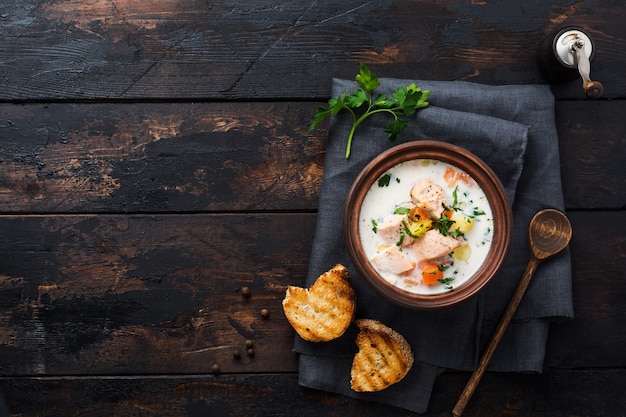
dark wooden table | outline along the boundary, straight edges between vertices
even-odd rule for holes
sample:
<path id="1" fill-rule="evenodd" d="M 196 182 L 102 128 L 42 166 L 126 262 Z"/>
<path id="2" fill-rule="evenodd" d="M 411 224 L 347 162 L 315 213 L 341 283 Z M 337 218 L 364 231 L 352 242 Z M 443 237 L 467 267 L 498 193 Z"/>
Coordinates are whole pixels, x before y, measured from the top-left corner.
<path id="1" fill-rule="evenodd" d="M 605 93 L 600 100 L 585 100 L 579 80 L 554 85 L 566 210 L 575 229 L 572 244 L 576 319 L 552 327 L 543 375 L 487 373 L 465 412 L 466 416 L 624 416 L 626 380 L 626 72 L 626 8 L 621 0 L 495 1 L 248 1 L 4 0 L 0 8 L 0 389 L 13 416 L 352 416 L 411 415 L 406 411 L 298 387 L 296 355 L 291 351 L 294 334 L 280 308 L 286 286 L 304 284 L 315 223 L 324 164 L 327 127 L 307 132 L 315 108 L 329 98 L 332 77 L 352 78 L 363 61 L 380 77 L 475 81 L 488 84 L 546 83 L 534 59 L 539 43 L 552 31 L 571 24 L 586 29 L 596 44 L 591 77 L 604 83 Z M 470 374 L 450 371 L 438 379 L 427 416 L 441 416 L 450 411 Z M 246 341 L 253 342 L 254 356 L 246 354 Z M 243 287 L 250 288 L 250 298 L 240 294 Z"/>

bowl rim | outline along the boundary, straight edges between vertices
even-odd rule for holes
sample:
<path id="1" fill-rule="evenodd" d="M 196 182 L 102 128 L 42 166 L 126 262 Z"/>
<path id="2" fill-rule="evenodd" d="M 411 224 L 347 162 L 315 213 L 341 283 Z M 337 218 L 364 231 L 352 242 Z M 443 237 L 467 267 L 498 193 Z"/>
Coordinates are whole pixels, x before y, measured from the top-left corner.
<path id="1" fill-rule="evenodd" d="M 396 304 L 413 309 L 436 309 L 451 306 L 472 297 L 485 287 L 496 274 L 502 265 L 509 251 L 512 235 L 512 210 L 502 183 L 496 174 L 485 162 L 472 152 L 465 148 L 448 142 L 436 140 L 418 140 L 397 145 L 384 151 L 375 157 L 357 174 L 345 198 L 342 216 L 342 226 L 344 243 L 351 261 L 362 279 L 379 294 Z M 438 294 L 413 294 L 390 283 L 378 274 L 367 258 L 356 255 L 364 252 L 359 235 L 359 220 L 362 203 L 368 191 L 379 178 L 391 168 L 400 163 L 416 159 L 431 159 L 443 161 L 464 170 L 478 183 L 487 196 L 491 208 L 494 221 L 494 230 L 492 243 L 486 257 L 491 262 L 484 262 L 469 280 L 450 291 Z M 501 219 L 500 223 L 495 219 Z"/>

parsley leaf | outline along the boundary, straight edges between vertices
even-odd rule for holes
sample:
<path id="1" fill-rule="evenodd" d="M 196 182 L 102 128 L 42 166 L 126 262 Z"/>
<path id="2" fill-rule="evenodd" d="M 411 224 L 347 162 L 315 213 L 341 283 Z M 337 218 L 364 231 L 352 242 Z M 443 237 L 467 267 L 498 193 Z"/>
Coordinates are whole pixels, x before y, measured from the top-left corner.
<path id="1" fill-rule="evenodd" d="M 452 194 L 453 198 L 453 202 L 451 208 L 456 209 L 458 209 L 458 196 L 457 194 L 458 190 L 458 186 L 456 186 L 453 191 Z"/>
<path id="2" fill-rule="evenodd" d="M 402 245 L 404 241 L 405 235 L 403 231 L 400 231 L 399 236 L 399 240 L 395 243 L 397 247 L 398 246 L 402 246 Z"/>
<path id="3" fill-rule="evenodd" d="M 351 95 L 347 96 L 346 105 L 351 108 L 359 108 L 364 104 L 368 102 L 369 97 L 367 93 L 361 89 L 356 89 Z"/>
<path id="4" fill-rule="evenodd" d="M 406 234 L 415 239 L 421 238 L 420 237 L 420 236 L 413 233 L 411 231 L 405 220 L 402 220 L 401 225 L 402 223 L 402 229 Z"/>
<path id="5" fill-rule="evenodd" d="M 408 125 L 408 121 L 403 119 L 397 118 L 393 122 L 386 127 L 384 131 L 388 134 L 389 141 L 394 142 L 397 138 L 397 136 L 405 130 Z"/>
<path id="6" fill-rule="evenodd" d="M 379 94 L 374 100 L 373 105 L 377 107 L 384 108 L 389 108 L 393 107 L 394 103 L 394 101 L 383 94 Z"/>
<path id="7" fill-rule="evenodd" d="M 448 218 L 445 212 L 440 219 L 432 225 L 444 236 L 449 236 L 458 237 L 464 234 L 460 232 L 459 228 L 453 229 L 452 228 L 456 222 Z"/>
<path id="8" fill-rule="evenodd" d="M 387 173 L 386 173 L 378 179 L 377 183 L 380 188 L 384 187 L 389 186 L 391 178 L 391 174 Z"/>
<path id="9" fill-rule="evenodd" d="M 394 142 L 400 133 L 404 131 L 408 125 L 408 120 L 399 116 L 411 116 L 419 109 L 427 107 L 430 94 L 430 90 L 422 90 L 413 83 L 405 87 L 398 87 L 390 98 L 383 94 L 374 95 L 374 91 L 380 86 L 380 80 L 364 64 L 360 64 L 360 72 L 356 75 L 355 79 L 359 87 L 354 90 L 350 95 L 344 94 L 329 100 L 327 107 L 318 107 L 315 112 L 313 121 L 308 130 L 313 131 L 323 121 L 331 115 L 337 115 L 340 111 L 345 110 L 351 114 L 353 123 L 348 135 L 345 155 L 346 159 L 350 156 L 352 142 L 356 129 L 361 123 L 374 114 L 379 113 L 387 113 L 393 117 L 393 121 L 384 129 L 389 141 Z"/>
<path id="10" fill-rule="evenodd" d="M 393 213 L 396 214 L 409 214 L 411 210 L 410 208 L 406 207 L 397 207 L 394 211 Z"/>
<path id="11" fill-rule="evenodd" d="M 378 78 L 364 65 L 360 63 L 360 73 L 356 75 L 355 79 L 360 87 L 364 89 L 370 95 L 380 86 L 380 82 Z"/>
<path id="12" fill-rule="evenodd" d="M 454 288 L 452 284 L 452 282 L 456 279 L 453 277 L 447 277 L 445 278 L 437 280 L 443 285 L 445 289 L 449 290 L 453 290 Z"/>

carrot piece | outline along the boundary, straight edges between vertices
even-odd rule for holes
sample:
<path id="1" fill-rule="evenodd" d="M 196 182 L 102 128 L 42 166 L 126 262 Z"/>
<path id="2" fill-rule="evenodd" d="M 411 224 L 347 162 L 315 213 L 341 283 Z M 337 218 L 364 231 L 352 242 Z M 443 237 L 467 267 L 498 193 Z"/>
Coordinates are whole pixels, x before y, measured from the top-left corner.
<path id="1" fill-rule="evenodd" d="M 443 212 L 444 213 L 447 219 L 452 219 L 452 215 L 456 212 L 455 211 L 453 208 L 449 207 L 446 206 Z"/>
<path id="2" fill-rule="evenodd" d="M 444 179 L 451 187 L 458 179 L 459 175 L 458 171 L 455 170 L 449 167 L 448 167 L 444 173 Z"/>
<path id="3" fill-rule="evenodd" d="M 405 230 L 410 236 L 414 238 L 418 238 L 425 234 L 428 230 L 432 228 L 432 219 L 425 210 L 419 207 L 413 207 L 408 214 L 409 224 L 405 224 Z"/>
<path id="4" fill-rule="evenodd" d="M 426 221 L 430 220 L 430 217 L 426 211 L 420 207 L 413 207 L 410 211 L 408 216 L 410 221 L 416 222 L 421 221 Z"/>
<path id="5" fill-rule="evenodd" d="M 432 263 L 425 265 L 422 269 L 422 282 L 427 285 L 434 284 L 438 283 L 440 279 L 443 279 L 443 273 L 438 264 Z"/>
<path id="6" fill-rule="evenodd" d="M 461 172 L 450 167 L 447 167 L 444 173 L 443 177 L 449 186 L 455 185 L 456 181 L 460 180 L 466 183 L 466 184 L 470 184 L 470 178 L 468 174 Z"/>

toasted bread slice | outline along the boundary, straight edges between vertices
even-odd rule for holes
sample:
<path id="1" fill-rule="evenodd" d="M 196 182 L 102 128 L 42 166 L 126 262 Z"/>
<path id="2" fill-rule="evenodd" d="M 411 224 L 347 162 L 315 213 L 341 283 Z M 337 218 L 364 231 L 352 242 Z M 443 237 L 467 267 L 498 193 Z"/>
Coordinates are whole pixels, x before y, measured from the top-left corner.
<path id="1" fill-rule="evenodd" d="M 282 304 L 285 315 L 294 329 L 303 339 L 313 342 L 329 341 L 337 338 L 344 333 L 352 321 L 356 305 L 356 299 L 355 292 L 352 286 L 348 270 L 342 264 L 338 264 L 318 277 L 310 289 L 292 286 L 288 287 Z"/>
<path id="2" fill-rule="evenodd" d="M 361 319 L 354 321 L 360 330 L 357 336 L 356 341 L 359 350 L 354 357 L 351 369 L 351 379 L 350 384 L 352 389 L 357 392 L 372 392 L 382 390 L 398 382 L 404 378 L 414 363 L 414 356 L 410 346 L 404 337 L 379 321 L 370 319 Z"/>

